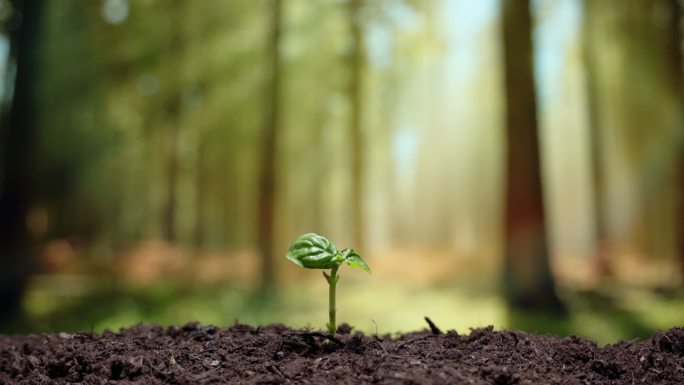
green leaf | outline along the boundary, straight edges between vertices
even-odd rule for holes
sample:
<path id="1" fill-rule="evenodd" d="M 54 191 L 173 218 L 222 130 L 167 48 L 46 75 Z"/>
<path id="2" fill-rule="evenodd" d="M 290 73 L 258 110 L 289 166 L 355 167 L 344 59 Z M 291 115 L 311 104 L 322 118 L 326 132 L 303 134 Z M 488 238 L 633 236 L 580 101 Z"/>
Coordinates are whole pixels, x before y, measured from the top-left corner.
<path id="1" fill-rule="evenodd" d="M 308 233 L 299 237 L 293 242 L 288 250 L 287 258 L 296 264 L 302 267 L 312 269 L 331 269 L 340 265 L 345 260 L 338 252 L 335 246 L 328 240 L 324 237 L 313 233 Z"/>
<path id="2" fill-rule="evenodd" d="M 340 254 L 341 254 L 347 264 L 352 267 L 356 268 L 360 268 L 369 273 L 371 273 L 370 266 L 369 268 L 368 264 L 352 249 L 347 248 L 342 250 Z"/>

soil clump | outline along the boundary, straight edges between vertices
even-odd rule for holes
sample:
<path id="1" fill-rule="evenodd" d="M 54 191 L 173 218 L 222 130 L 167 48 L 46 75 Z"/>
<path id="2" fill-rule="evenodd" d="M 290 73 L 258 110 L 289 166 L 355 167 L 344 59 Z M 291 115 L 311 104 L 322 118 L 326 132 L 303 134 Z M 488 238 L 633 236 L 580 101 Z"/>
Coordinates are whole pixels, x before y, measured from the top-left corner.
<path id="1" fill-rule="evenodd" d="M 492 384 L 496 385 L 553 384 L 684 384 L 684 328 L 673 328 L 642 341 L 624 341 L 601 348 L 594 342 L 577 337 L 562 337 L 532 334 L 518 331 L 494 331 L 492 327 L 476 329 L 465 335 L 450 331 L 444 333 L 432 324 L 430 330 L 393 336 L 369 336 L 355 331 L 347 324 L 340 325 L 337 339 L 328 338 L 327 334 L 275 325 L 256 327 L 238 324 L 226 329 L 193 323 L 183 326 L 139 325 L 116 332 L 39 334 L 20 336 L 0 336 L 0 384 L 356 384 Z"/>

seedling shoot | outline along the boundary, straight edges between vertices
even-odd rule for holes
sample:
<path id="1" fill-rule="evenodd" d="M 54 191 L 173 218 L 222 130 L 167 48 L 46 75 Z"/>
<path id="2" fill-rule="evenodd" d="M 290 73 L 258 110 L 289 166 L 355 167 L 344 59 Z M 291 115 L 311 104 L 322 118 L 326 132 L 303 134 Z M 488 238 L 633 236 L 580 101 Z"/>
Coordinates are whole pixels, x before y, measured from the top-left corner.
<path id="1" fill-rule="evenodd" d="M 323 275 L 328 283 L 329 287 L 329 321 L 326 325 L 331 336 L 336 337 L 336 307 L 335 303 L 336 291 L 336 285 L 339 280 L 338 270 L 340 265 L 345 262 L 350 266 L 356 268 L 360 268 L 369 273 L 372 272 L 367 264 L 353 249 L 347 248 L 340 251 L 325 237 L 312 233 L 307 233 L 297 238 L 290 246 L 287 254 L 287 258 L 299 266 L 310 269 L 331 269 L 329 274 L 323 271 Z"/>

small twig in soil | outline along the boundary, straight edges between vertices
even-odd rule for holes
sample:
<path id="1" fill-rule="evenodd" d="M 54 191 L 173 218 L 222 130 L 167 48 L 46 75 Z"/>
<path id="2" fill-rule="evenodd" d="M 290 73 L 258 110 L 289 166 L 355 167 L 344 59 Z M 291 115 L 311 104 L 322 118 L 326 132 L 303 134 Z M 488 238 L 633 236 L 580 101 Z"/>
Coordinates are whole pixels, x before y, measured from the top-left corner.
<path id="1" fill-rule="evenodd" d="M 312 337 L 319 337 L 324 338 L 333 342 L 342 347 L 342 346 L 346 345 L 342 341 L 328 334 L 317 332 L 295 332 L 291 333 L 287 333 L 290 335 L 296 335 L 305 339 L 306 340 Z"/>
<path id="2" fill-rule="evenodd" d="M 435 335 L 440 335 L 444 333 L 434 324 L 434 323 L 429 317 L 425 316 L 424 318 L 425 320 L 428 324 L 432 333 Z"/>

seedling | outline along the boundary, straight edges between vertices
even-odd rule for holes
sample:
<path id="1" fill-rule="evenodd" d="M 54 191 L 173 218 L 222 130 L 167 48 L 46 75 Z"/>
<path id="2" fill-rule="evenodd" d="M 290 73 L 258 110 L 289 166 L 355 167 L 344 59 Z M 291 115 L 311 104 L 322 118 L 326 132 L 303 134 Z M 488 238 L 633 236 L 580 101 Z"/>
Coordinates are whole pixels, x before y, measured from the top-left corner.
<path id="1" fill-rule="evenodd" d="M 369 273 L 372 272 L 367 264 L 353 249 L 347 248 L 340 251 L 326 238 L 313 233 L 307 233 L 297 238 L 290 246 L 287 254 L 287 258 L 299 266 L 310 269 L 330 269 L 330 275 L 324 271 L 323 274 L 329 285 L 329 321 L 326 325 L 331 336 L 334 338 L 336 334 L 336 307 L 335 303 L 336 289 L 336 285 L 339 280 L 338 269 L 341 264 L 345 262 L 350 266 L 356 268 L 360 268 Z"/>

